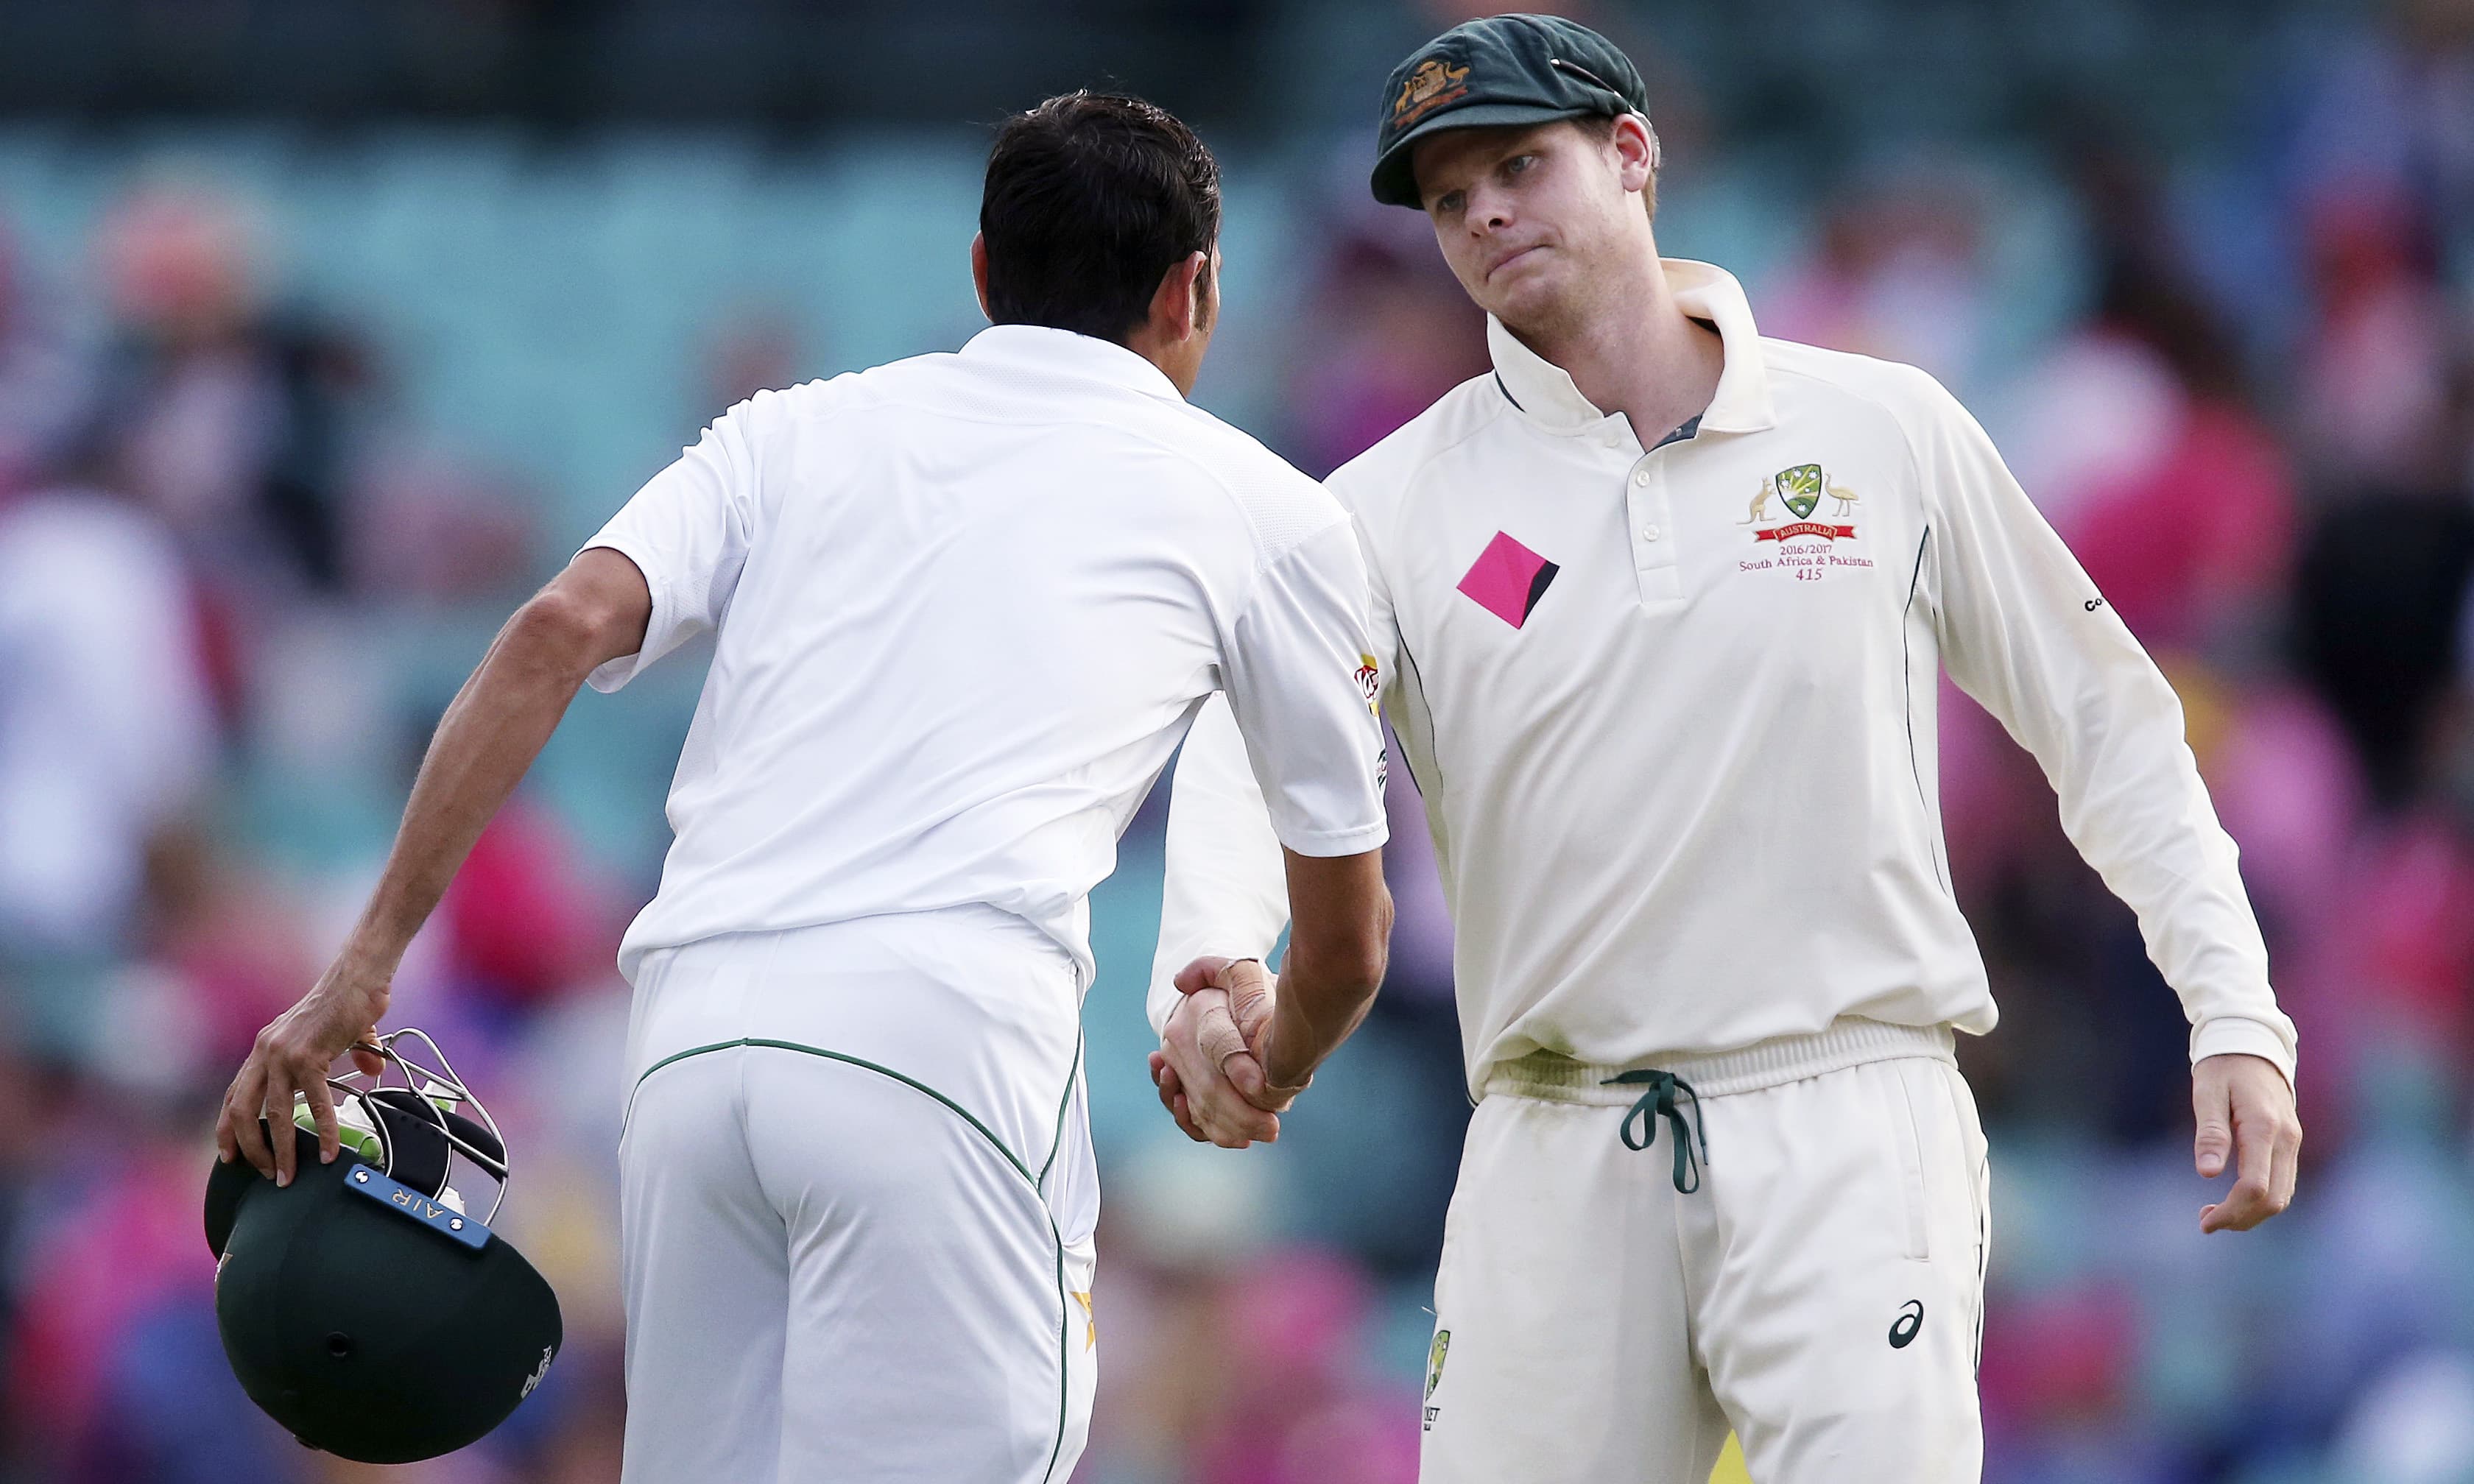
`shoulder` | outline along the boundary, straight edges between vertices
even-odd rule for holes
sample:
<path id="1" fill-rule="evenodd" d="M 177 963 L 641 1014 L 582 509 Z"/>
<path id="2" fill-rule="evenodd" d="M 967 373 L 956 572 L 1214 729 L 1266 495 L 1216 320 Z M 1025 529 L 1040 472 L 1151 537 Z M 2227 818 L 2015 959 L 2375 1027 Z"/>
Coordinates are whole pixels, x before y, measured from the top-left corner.
<path id="1" fill-rule="evenodd" d="M 1162 404 L 1174 420 L 1160 430 L 1164 442 L 1198 479 L 1218 489 L 1246 524 L 1252 539 L 1258 565 L 1269 565 L 1307 539 L 1346 519 L 1346 514 L 1324 488 L 1249 434 L 1191 404 Z"/>
<path id="2" fill-rule="evenodd" d="M 1386 521 L 1407 502 L 1428 467 L 1495 425 L 1515 410 L 1491 371 L 1461 383 L 1414 419 L 1335 471 L 1325 483 L 1341 503 L 1366 524 Z"/>
<path id="3" fill-rule="evenodd" d="M 1762 355 L 1783 416 L 1842 416 L 1887 419 L 1910 441 L 1920 443 L 1954 423 L 1974 421 L 1953 394 L 1928 371 L 1908 364 L 1766 337 L 1761 340 Z"/>

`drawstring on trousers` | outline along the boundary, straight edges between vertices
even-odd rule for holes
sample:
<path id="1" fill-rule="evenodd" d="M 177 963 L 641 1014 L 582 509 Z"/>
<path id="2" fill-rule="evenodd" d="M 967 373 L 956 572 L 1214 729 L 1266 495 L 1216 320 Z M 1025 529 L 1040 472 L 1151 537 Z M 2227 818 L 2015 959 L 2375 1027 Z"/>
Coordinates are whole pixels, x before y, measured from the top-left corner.
<path id="1" fill-rule="evenodd" d="M 1699 1097 L 1689 1084 L 1671 1072 L 1637 1068 L 1605 1080 L 1604 1085 L 1646 1085 L 1647 1089 L 1628 1111 L 1619 1131 L 1624 1146 L 1637 1152 L 1649 1150 L 1656 1137 L 1656 1118 L 1666 1118 L 1673 1146 L 1673 1187 L 1680 1193 L 1695 1193 L 1700 1184 L 1700 1163 L 1709 1157 Z M 1689 1118 L 1678 1105 L 1679 1095 L 1691 1103 Z M 1635 1121 L 1641 1126 L 1636 1137 Z"/>

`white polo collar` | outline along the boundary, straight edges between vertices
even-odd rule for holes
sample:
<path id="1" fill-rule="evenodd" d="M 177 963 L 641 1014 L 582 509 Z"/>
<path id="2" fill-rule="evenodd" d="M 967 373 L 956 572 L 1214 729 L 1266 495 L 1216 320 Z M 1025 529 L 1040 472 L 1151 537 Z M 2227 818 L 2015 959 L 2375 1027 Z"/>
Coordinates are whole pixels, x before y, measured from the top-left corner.
<path id="1" fill-rule="evenodd" d="M 1770 428 L 1776 419 L 1757 328 L 1739 282 L 1723 269 L 1694 260 L 1664 258 L 1660 262 L 1677 304 L 1688 317 L 1713 324 L 1722 341 L 1723 365 L 1715 394 L 1697 422 L 1700 432 L 1748 432 Z M 1508 396 L 1524 415 L 1551 431 L 1570 435 L 1594 428 L 1609 417 L 1581 395 L 1566 371 L 1537 354 L 1492 316 L 1488 317 L 1488 342 L 1496 374 Z"/>
<path id="2" fill-rule="evenodd" d="M 1083 376 L 1129 389 L 1180 401 L 1184 399 L 1173 381 L 1157 366 L 1136 352 L 1111 342 L 1051 326 L 1014 323 L 991 325 L 971 337 L 960 353 L 973 360 L 1016 366 L 1038 371 Z"/>

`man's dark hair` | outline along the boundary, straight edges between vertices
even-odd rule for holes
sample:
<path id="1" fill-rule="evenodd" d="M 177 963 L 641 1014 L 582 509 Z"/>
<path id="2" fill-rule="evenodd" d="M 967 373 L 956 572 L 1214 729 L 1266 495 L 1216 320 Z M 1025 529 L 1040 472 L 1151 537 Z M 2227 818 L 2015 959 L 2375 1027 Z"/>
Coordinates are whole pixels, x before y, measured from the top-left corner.
<path id="1" fill-rule="evenodd" d="M 1162 108 L 1135 98 L 1079 91 L 1052 98 L 1007 120 L 999 130 L 988 162 L 980 223 L 985 250 L 987 308 L 993 323 L 1048 325 L 1123 344 L 1146 319 L 1163 275 L 1193 252 L 1209 252 L 1218 237 L 1221 208 L 1218 167 L 1210 152 L 1186 125 Z"/>

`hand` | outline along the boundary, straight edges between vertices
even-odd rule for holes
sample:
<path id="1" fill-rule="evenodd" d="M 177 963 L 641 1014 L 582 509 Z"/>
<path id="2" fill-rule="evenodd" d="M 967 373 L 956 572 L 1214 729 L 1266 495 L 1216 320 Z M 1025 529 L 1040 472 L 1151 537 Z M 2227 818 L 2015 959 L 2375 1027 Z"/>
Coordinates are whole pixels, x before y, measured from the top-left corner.
<path id="1" fill-rule="evenodd" d="M 334 1059 L 350 1050 L 359 1070 L 376 1076 L 383 1065 L 374 1049 L 377 1022 L 387 1007 L 391 975 L 354 969 L 340 958 L 306 995 L 262 1031 L 227 1093 L 216 1127 L 221 1161 L 242 1158 L 279 1185 L 289 1185 L 295 1173 L 297 1140 L 291 1136 L 295 1091 L 305 1092 L 319 1140 L 321 1162 L 331 1163 L 339 1151 L 334 1097 L 326 1077 Z"/>
<path id="2" fill-rule="evenodd" d="M 2224 1200 L 2202 1208 L 2201 1231 L 2248 1230 L 2287 1209 L 2294 1194 L 2301 1132 L 2292 1089 L 2275 1065 L 2257 1056 L 2234 1053 L 2205 1057 L 2194 1068 L 2194 1103 L 2197 1128 L 2195 1150 L 2197 1174 L 2212 1180 L 2224 1172 L 2229 1155 L 2236 1160 L 2237 1180 Z"/>
<path id="3" fill-rule="evenodd" d="M 1275 983 L 1257 961 L 1207 958 L 1195 961 L 1176 976 L 1176 987 L 1187 996 L 1171 1016 L 1162 1048 L 1150 1058 L 1152 1079 L 1164 1106 L 1190 1138 L 1238 1149 L 1254 1140 L 1276 1141 L 1279 1113 L 1289 1106 L 1298 1089 L 1273 1089 L 1267 1084 L 1257 1053 L 1275 1001 Z"/>

